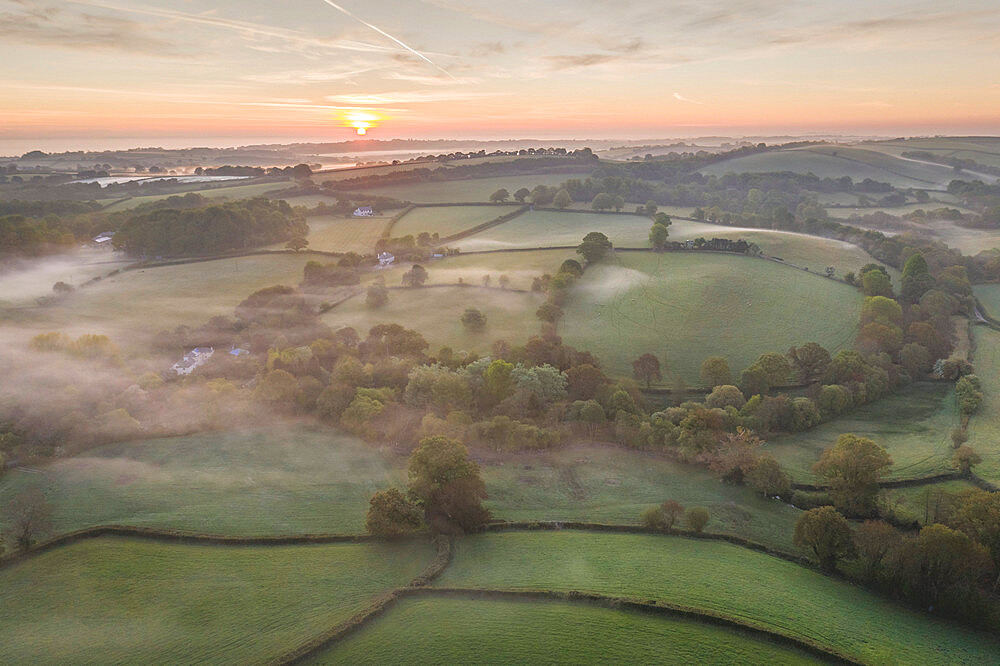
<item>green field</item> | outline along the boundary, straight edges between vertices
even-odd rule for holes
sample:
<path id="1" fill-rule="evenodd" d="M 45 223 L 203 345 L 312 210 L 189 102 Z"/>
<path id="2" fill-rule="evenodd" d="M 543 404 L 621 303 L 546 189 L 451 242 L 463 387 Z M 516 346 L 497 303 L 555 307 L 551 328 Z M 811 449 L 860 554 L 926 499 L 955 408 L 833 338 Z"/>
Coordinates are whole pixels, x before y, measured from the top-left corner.
<path id="1" fill-rule="evenodd" d="M 149 338 L 162 330 L 172 330 L 180 325 L 197 326 L 217 315 L 232 316 L 236 306 L 253 292 L 264 287 L 279 284 L 294 286 L 302 281 L 302 268 L 311 256 L 282 254 L 266 256 L 256 255 L 126 271 L 79 290 L 57 304 L 33 310 L 39 330 L 60 330 L 77 335 L 81 333 L 105 333 L 122 348 L 148 351 Z"/>
<path id="2" fill-rule="evenodd" d="M 847 175 L 858 181 L 870 178 L 879 182 L 887 182 L 897 187 L 925 188 L 942 190 L 955 176 L 950 167 L 924 164 L 903 160 L 881 152 L 855 147 L 838 145 L 788 149 L 738 157 L 714 164 L 701 170 L 705 174 L 721 176 L 727 173 L 792 171 L 798 173 L 812 173 L 817 176 L 835 178 Z"/>
<path id="3" fill-rule="evenodd" d="M 982 456 L 983 462 L 975 468 L 975 472 L 982 477 L 994 483 L 1000 483 L 1000 333 L 984 326 L 974 326 L 975 350 L 973 354 L 973 364 L 982 382 L 984 398 L 979 412 L 973 415 L 969 424 L 969 439 L 968 444 Z M 994 317 L 996 310 L 989 310 Z M 979 287 L 976 292 L 980 296 Z"/>
<path id="4" fill-rule="evenodd" d="M 516 208 L 504 206 L 447 206 L 443 207 L 416 207 L 397 221 L 391 232 L 392 237 L 400 237 L 408 235 L 416 236 L 422 232 L 437 233 L 443 238 L 471 228 L 506 214 L 515 212 Z"/>
<path id="5" fill-rule="evenodd" d="M 890 453 L 894 463 L 888 475 L 889 478 L 914 478 L 951 471 L 950 460 L 952 453 L 950 430 L 959 424 L 952 385 L 947 383 L 918 383 L 905 388 L 896 393 L 807 431 L 782 437 L 769 443 L 767 448 L 782 464 L 795 480 L 806 482 L 814 480 L 811 468 L 826 447 L 831 446 L 840 434 L 851 433 L 872 439 Z"/>
<path id="6" fill-rule="evenodd" d="M 912 487 L 883 489 L 881 492 L 882 498 L 886 505 L 892 509 L 898 518 L 908 522 L 915 521 L 921 524 L 926 524 L 939 521 L 941 517 L 935 512 L 937 508 L 943 508 L 943 500 L 946 496 L 959 494 L 976 489 L 975 485 L 968 481 L 962 480 L 955 480 Z"/>
<path id="7" fill-rule="evenodd" d="M 816 663 L 816 659 L 803 652 L 739 632 L 697 622 L 559 601 L 470 600 L 447 598 L 412 598 L 403 600 L 369 626 L 306 662 L 312 664 L 474 664 L 478 663 L 565 664 L 601 663 L 606 664 L 721 664 L 746 663 L 788 664 Z"/>
<path id="8" fill-rule="evenodd" d="M 360 254 L 374 254 L 375 246 L 390 218 L 385 216 L 370 218 L 349 218 L 331 215 L 329 216 L 316 216 L 308 218 L 309 232 L 309 249 L 336 252 L 354 252 Z"/>
<path id="9" fill-rule="evenodd" d="M 990 317 L 1000 320 L 1000 284 L 982 284 L 974 286 L 974 295 L 981 303 Z"/>
<path id="10" fill-rule="evenodd" d="M 507 275 L 512 289 L 530 289 L 533 278 L 546 274 L 555 275 L 565 258 L 580 258 L 573 250 L 540 250 L 524 252 L 502 252 L 482 254 L 462 254 L 429 261 L 422 264 L 428 272 L 428 284 L 456 284 L 461 280 L 466 284 L 481 285 L 484 275 L 490 275 L 494 287 L 501 275 Z M 404 263 L 365 277 L 373 279 L 377 275 L 382 275 L 390 286 L 400 286 L 402 275 L 411 265 Z"/>
<path id="11" fill-rule="evenodd" d="M 93 278 L 103 276 L 130 263 L 122 257 L 106 249 L 82 248 L 44 261 L 22 262 L 0 272 L 0 308 L 17 307 L 21 308 L 35 306 L 37 297 L 52 296 L 54 284 L 60 280 L 76 287 Z"/>
<path id="12" fill-rule="evenodd" d="M 532 211 L 507 222 L 460 241 L 454 245 L 465 251 L 490 250 L 553 246 L 576 246 L 589 231 L 602 231 L 618 247 L 649 247 L 648 237 L 651 221 L 643 216 L 571 213 L 552 211 Z M 671 241 L 691 240 L 701 237 L 708 239 L 715 237 L 737 240 L 741 238 L 759 245 L 766 254 L 783 258 L 788 263 L 822 273 L 827 266 L 833 265 L 839 274 L 857 270 L 874 259 L 859 247 L 845 242 L 797 233 L 735 227 L 679 219 L 675 219 L 669 229 Z"/>
<path id="13" fill-rule="evenodd" d="M 204 188 L 204 183 L 194 183 L 191 188 L 168 194 L 141 196 L 134 196 L 126 200 L 113 204 L 104 210 L 112 212 L 132 209 L 142 204 L 160 200 L 179 194 L 196 193 L 210 199 L 228 199 L 232 200 L 262 196 L 269 192 L 285 189 L 289 186 L 289 181 L 273 181 L 262 183 L 208 188 Z"/>
<path id="14" fill-rule="evenodd" d="M 863 144 L 867 148 L 895 155 L 908 151 L 922 151 L 931 152 L 940 157 L 956 157 L 960 159 L 970 159 L 985 165 L 1000 166 L 1000 141 L 995 137 L 934 137 L 930 138 L 913 138 L 902 140 L 895 140 Z M 955 176 L 962 179 L 961 172 Z"/>
<path id="15" fill-rule="evenodd" d="M 355 614 L 379 593 L 405 584 L 422 570 L 432 555 L 430 546 L 417 544 L 350 544 L 271 546 L 263 547 L 173 544 L 135 539 L 98 538 L 53 550 L 0 572 L 0 661 L 7 663 L 265 663 Z"/>
<path id="16" fill-rule="evenodd" d="M 482 202 L 488 201 L 491 194 L 502 188 L 506 188 L 511 195 L 522 186 L 530 190 L 538 185 L 557 186 L 571 178 L 586 177 L 578 173 L 547 173 L 459 180 L 437 181 L 359 188 L 360 191 L 417 203 Z"/>
<path id="17" fill-rule="evenodd" d="M 502 339 L 512 344 L 524 344 L 529 336 L 538 332 L 540 324 L 534 313 L 544 301 L 544 294 L 509 291 L 496 287 L 488 289 L 481 288 L 478 274 L 468 287 L 452 286 L 389 290 L 389 304 L 374 311 L 366 306 L 364 293 L 340 304 L 321 318 L 334 329 L 350 326 L 363 335 L 373 326 L 384 323 L 397 323 L 422 333 L 430 345 L 429 351 L 434 353 L 442 346 L 450 346 L 456 351 L 460 350 L 488 354 L 494 341 Z M 486 328 L 481 332 L 468 332 L 460 320 L 464 310 L 471 307 L 479 309 L 487 318 Z M 494 275 L 494 285 L 498 276 Z"/>
<path id="18" fill-rule="evenodd" d="M 791 346 L 814 341 L 834 351 L 852 343 L 862 297 L 849 286 L 771 262 L 752 258 L 704 253 L 619 253 L 613 259 L 591 267 L 573 290 L 559 329 L 567 343 L 596 353 L 608 371 L 620 375 L 631 375 L 631 362 L 643 353 L 657 354 L 669 374 L 677 373 L 690 384 L 699 384 L 699 366 L 708 355 L 724 355 L 737 375 L 762 352 L 787 350 Z"/>
<path id="19" fill-rule="evenodd" d="M 668 602 L 735 617 L 774 630 L 829 646 L 869 663 L 987 663 L 995 660 L 1000 644 L 992 638 L 899 606 L 877 595 L 790 562 L 730 544 L 672 537 L 568 532 L 519 532 L 480 535 L 459 541 L 451 565 L 433 585 L 444 587 L 571 590 Z"/>

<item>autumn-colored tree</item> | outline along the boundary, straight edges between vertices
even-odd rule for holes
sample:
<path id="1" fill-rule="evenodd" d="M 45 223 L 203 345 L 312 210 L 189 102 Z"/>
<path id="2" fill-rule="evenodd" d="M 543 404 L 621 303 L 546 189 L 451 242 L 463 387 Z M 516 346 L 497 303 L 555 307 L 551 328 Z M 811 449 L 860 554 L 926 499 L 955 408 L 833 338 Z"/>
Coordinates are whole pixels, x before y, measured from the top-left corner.
<path id="1" fill-rule="evenodd" d="M 718 356 L 710 356 L 703 361 L 700 370 L 700 378 L 707 388 L 714 388 L 715 386 L 732 384 L 732 376 L 728 362 L 724 357 Z"/>
<path id="2" fill-rule="evenodd" d="M 470 532 L 486 523 L 490 517 L 489 511 L 481 503 L 487 496 L 485 485 L 480 475 L 479 465 L 468 459 L 468 450 L 461 442 L 440 436 L 424 438 L 410 457 L 408 468 L 409 488 L 411 495 L 423 505 L 426 520 L 436 532 L 462 531 Z"/>
<path id="3" fill-rule="evenodd" d="M 855 551 L 864 568 L 866 576 L 870 581 L 876 579 L 880 573 L 883 563 L 893 550 L 898 547 L 902 539 L 902 535 L 891 525 L 881 520 L 867 520 L 855 529 L 853 539 Z"/>
<path id="4" fill-rule="evenodd" d="M 887 451 L 870 439 L 858 437 L 852 434 L 844 434 L 839 437 L 834 445 L 824 450 L 819 461 L 813 466 L 813 470 L 829 484 L 831 497 L 837 507 L 855 515 L 871 515 L 876 511 L 875 502 L 878 492 L 878 482 L 892 464 L 892 460 Z"/>
<path id="5" fill-rule="evenodd" d="M 648 389 L 654 380 L 659 381 L 662 377 L 660 366 L 660 362 L 656 356 L 646 352 L 632 363 L 633 370 L 633 374 L 637 380 L 645 382 Z"/>
<path id="6" fill-rule="evenodd" d="M 397 488 L 391 488 L 387 490 L 376 492 L 370 500 L 368 512 L 366 518 L 366 529 L 371 535 L 391 537 L 411 533 L 420 529 L 423 525 L 423 520 L 419 506 L 411 501 Z"/>
<path id="7" fill-rule="evenodd" d="M 796 524 L 793 541 L 797 547 L 810 551 L 824 569 L 830 571 L 835 570 L 838 559 L 851 553 L 853 546 L 851 529 L 847 520 L 833 507 L 825 506 L 806 511 L 801 515 Z"/>

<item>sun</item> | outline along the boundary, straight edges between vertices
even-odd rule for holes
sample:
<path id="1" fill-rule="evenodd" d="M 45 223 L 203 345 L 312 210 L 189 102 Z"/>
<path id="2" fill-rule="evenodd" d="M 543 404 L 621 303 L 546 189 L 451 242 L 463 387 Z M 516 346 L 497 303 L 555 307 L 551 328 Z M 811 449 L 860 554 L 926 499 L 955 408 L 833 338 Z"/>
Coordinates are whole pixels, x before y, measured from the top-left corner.
<path id="1" fill-rule="evenodd" d="M 383 118 L 374 112 L 358 110 L 353 110 L 342 113 L 342 124 L 346 127 L 350 127 L 355 129 L 357 135 L 366 135 L 369 129 L 377 127 L 377 125 Z"/>

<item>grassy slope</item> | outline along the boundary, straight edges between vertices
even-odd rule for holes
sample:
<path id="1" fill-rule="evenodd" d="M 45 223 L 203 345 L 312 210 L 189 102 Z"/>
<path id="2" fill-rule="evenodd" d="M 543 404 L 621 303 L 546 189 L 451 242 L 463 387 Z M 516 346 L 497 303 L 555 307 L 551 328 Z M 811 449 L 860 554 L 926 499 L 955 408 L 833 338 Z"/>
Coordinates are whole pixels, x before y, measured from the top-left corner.
<path id="1" fill-rule="evenodd" d="M 506 188 L 512 196 L 518 188 L 525 187 L 530 190 L 538 185 L 556 186 L 571 178 L 582 176 L 578 174 L 527 174 L 519 176 L 509 176 L 446 181 L 430 181 L 422 183 L 403 184 L 364 188 L 363 191 L 418 203 L 469 202 L 487 202 L 491 194 L 501 188 Z"/>
<path id="2" fill-rule="evenodd" d="M 924 151 L 931 152 L 940 157 L 956 157 L 962 159 L 971 159 L 981 164 L 1000 166 L 1000 140 L 994 137 L 934 137 L 887 141 L 870 144 L 864 144 L 866 148 L 899 156 L 904 151 Z M 961 172 L 955 176 L 962 179 Z"/>
<path id="3" fill-rule="evenodd" d="M 544 295 L 495 289 L 486 289 L 476 286 L 464 287 L 455 286 L 417 289 L 390 290 L 390 303 L 376 311 L 366 306 L 364 293 L 339 305 L 324 316 L 323 321 L 334 329 L 350 325 L 363 335 L 373 326 L 384 323 L 397 323 L 421 332 L 430 345 L 430 351 L 435 352 L 442 346 L 451 346 L 454 350 L 474 351 L 481 354 L 489 352 L 495 340 L 503 339 L 513 344 L 524 344 L 529 336 L 538 332 L 539 324 L 534 312 L 544 301 Z M 466 308 L 478 308 L 487 318 L 487 328 L 478 334 L 467 331 L 459 320 Z M 479 285 L 478 278 L 472 284 Z M 498 276 L 494 274 L 494 285 Z"/>
<path id="4" fill-rule="evenodd" d="M 243 535 L 325 532 L 362 533 L 368 498 L 378 489 L 405 481 L 405 473 L 361 440 L 329 430 L 317 431 L 291 428 L 260 432 L 210 433 L 105 446 L 82 455 L 52 463 L 38 471 L 11 470 L 0 482 L 0 504 L 27 486 L 40 486 L 53 504 L 56 533 L 96 524 L 113 523 Z"/>
<path id="5" fill-rule="evenodd" d="M 296 285 L 302 280 L 302 269 L 310 256 L 277 255 L 273 256 L 252 256 L 127 271 L 78 291 L 57 305 L 35 310 L 42 330 L 61 330 L 108 334 L 120 347 L 146 350 L 149 337 L 162 330 L 173 329 L 179 325 L 199 326 L 215 315 L 231 316 L 235 307 L 255 290 L 277 284 Z"/>
<path id="6" fill-rule="evenodd" d="M 982 326 L 978 326 L 973 329 L 976 346 L 973 356 L 973 364 L 982 382 L 984 398 L 980 411 L 971 418 L 969 426 L 969 439 L 968 444 L 982 456 L 983 462 L 975 468 L 976 473 L 994 483 L 1000 483 L 1000 333 Z M 990 309 L 991 315 L 996 316 L 997 309 Z M 981 292 L 977 288 L 977 295 Z"/>
<path id="7" fill-rule="evenodd" d="M 795 564 L 729 544 L 667 537 L 566 532 L 562 533 L 505 533 L 476 536 L 459 541 L 453 562 L 434 585 L 463 587 L 576 590 L 651 600 L 656 599 L 730 615 L 842 650 L 864 661 L 878 663 L 982 663 L 995 659 L 1000 644 L 987 637 L 909 610 L 852 585 L 837 581 Z"/>
<path id="8" fill-rule="evenodd" d="M 556 601 L 490 601 L 438 598 L 406 599 L 366 629 L 306 662 L 312 664 L 383 664 L 390 663 L 429 664 L 524 663 L 569 664 L 595 663 L 724 664 L 755 662 L 772 664 L 815 663 L 814 659 L 799 651 L 755 638 L 739 632 L 694 622 Z"/>
<path id="9" fill-rule="evenodd" d="M 514 212 L 517 208 L 502 206 L 450 206 L 446 207 L 422 207 L 411 210 L 393 226 L 392 237 L 401 237 L 409 234 L 415 236 L 422 232 L 437 233 L 443 238 L 492 220 L 502 215 Z"/>
<path id="10" fill-rule="evenodd" d="M 784 150 L 729 159 L 702 169 L 702 173 L 719 176 L 733 172 L 772 172 L 789 171 L 801 173 L 812 173 L 820 177 L 838 177 L 849 175 L 857 182 L 867 178 L 901 187 L 909 187 L 943 189 L 953 177 L 950 167 L 924 165 L 897 159 L 885 154 L 863 149 L 844 146 L 819 146 L 808 148 Z"/>
<path id="11" fill-rule="evenodd" d="M 139 540 L 99 538 L 59 548 L 0 572 L 0 662 L 11 663 L 263 663 L 356 613 L 380 592 L 405 584 L 430 560 L 431 550 L 427 545 L 342 544 L 257 547 L 170 544 Z"/>
<path id="12" fill-rule="evenodd" d="M 952 387 L 948 384 L 917 384 L 876 402 L 865 406 L 808 431 L 786 436 L 769 443 L 767 447 L 797 481 L 813 481 L 811 466 L 818 461 L 823 449 L 832 445 L 840 434 L 851 433 L 872 439 L 888 450 L 894 462 L 888 478 L 911 478 L 951 471 L 949 463 L 952 454 L 950 430 L 959 424 Z"/>
<path id="13" fill-rule="evenodd" d="M 712 517 L 706 530 L 730 533 L 791 551 L 794 525 L 800 514 L 798 510 L 782 503 L 760 498 L 745 488 L 722 484 L 705 470 L 626 450 L 595 446 L 579 446 L 550 452 L 515 456 L 503 462 L 484 465 L 483 472 L 490 497 L 487 504 L 497 518 L 512 520 L 559 520 L 638 524 L 641 510 L 673 498 L 686 506 L 706 506 Z"/>
<path id="14" fill-rule="evenodd" d="M 315 250 L 339 252 L 354 252 L 360 254 L 374 254 L 376 243 L 389 220 L 389 217 L 361 218 L 347 218 L 331 215 L 329 216 L 317 216 L 308 218 L 309 230 L 309 249 Z"/>
<path id="15" fill-rule="evenodd" d="M 726 356 L 737 374 L 763 352 L 784 350 L 813 340 L 833 351 L 849 343 L 854 334 L 861 298 L 854 288 L 770 262 L 750 258 L 712 254 L 656 254 L 618 253 L 615 259 L 590 268 L 572 293 L 559 329 L 569 344 L 595 352 L 611 373 L 631 376 L 631 362 L 642 353 L 656 353 L 670 373 L 679 373 L 688 383 L 698 384 L 700 363 L 711 354 Z"/>
<path id="16" fill-rule="evenodd" d="M 132 209 L 144 203 L 161 200 L 176 194 L 186 194 L 190 192 L 198 193 L 210 199 L 228 199 L 233 200 L 265 195 L 266 193 L 287 188 L 289 183 L 285 181 L 273 181 L 269 182 L 246 185 L 238 185 L 205 189 L 203 183 L 193 184 L 191 189 L 187 189 L 178 193 L 159 195 L 135 196 L 127 200 L 109 206 L 106 210 L 110 212 L 114 212 Z"/>
<path id="17" fill-rule="evenodd" d="M 939 520 L 935 512 L 935 507 L 941 507 L 943 497 L 949 495 L 956 495 L 977 488 L 971 482 L 963 480 L 957 480 L 912 487 L 886 489 L 882 491 L 882 495 L 887 504 L 891 507 L 899 518 L 906 521 L 914 521 L 924 524 Z"/>
<path id="18" fill-rule="evenodd" d="M 456 284 L 460 278 L 467 284 L 481 285 L 483 276 L 490 275 L 494 286 L 501 275 L 507 275 L 511 280 L 510 287 L 514 289 L 530 289 L 532 279 L 546 273 L 554 275 L 563 261 L 568 258 L 580 258 L 571 250 L 541 250 L 541 251 L 460 255 L 433 260 L 422 264 L 428 272 L 428 284 Z M 401 284 L 402 274 L 410 268 L 409 264 L 401 264 L 376 274 L 384 275 L 387 285 L 396 286 Z"/>

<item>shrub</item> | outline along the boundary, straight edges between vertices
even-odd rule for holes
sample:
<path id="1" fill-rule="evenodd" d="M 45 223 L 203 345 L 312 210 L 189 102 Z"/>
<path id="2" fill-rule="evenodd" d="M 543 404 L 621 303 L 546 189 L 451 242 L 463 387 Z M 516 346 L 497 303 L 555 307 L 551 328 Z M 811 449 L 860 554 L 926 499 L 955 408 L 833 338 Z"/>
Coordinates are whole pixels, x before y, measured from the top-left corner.
<path id="1" fill-rule="evenodd" d="M 710 517 L 708 509 L 703 507 L 693 507 L 688 509 L 685 515 L 685 520 L 687 527 L 697 533 L 701 533 L 709 521 Z"/>

